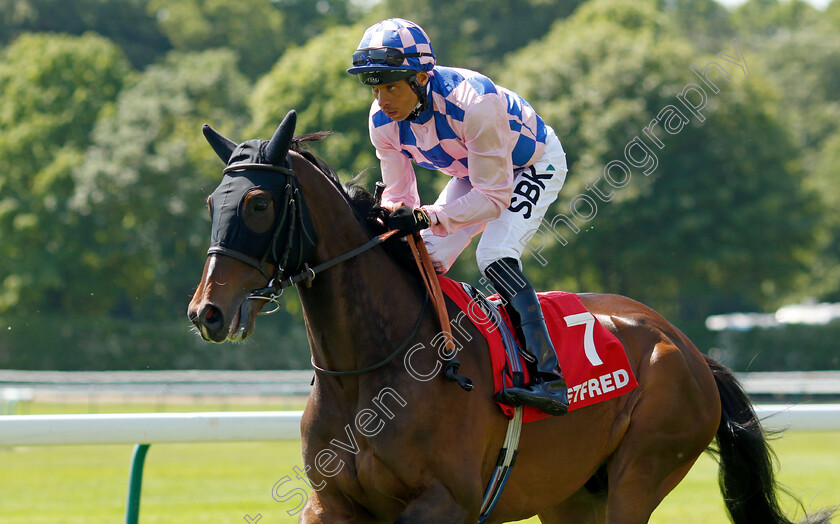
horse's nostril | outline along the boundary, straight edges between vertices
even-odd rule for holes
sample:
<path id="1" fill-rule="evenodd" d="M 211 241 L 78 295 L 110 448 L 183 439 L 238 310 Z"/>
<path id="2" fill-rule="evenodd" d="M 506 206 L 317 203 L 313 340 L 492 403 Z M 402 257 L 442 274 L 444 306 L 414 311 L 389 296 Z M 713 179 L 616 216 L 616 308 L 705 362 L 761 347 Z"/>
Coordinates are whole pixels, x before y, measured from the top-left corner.
<path id="1" fill-rule="evenodd" d="M 217 322 L 220 317 L 220 312 L 215 308 L 211 308 L 206 312 L 205 317 L 208 323 L 213 323 Z"/>
<path id="2" fill-rule="evenodd" d="M 215 305 L 208 304 L 203 308 L 202 315 L 202 323 L 208 328 L 213 329 L 217 329 L 221 327 L 223 316 L 221 311 Z"/>

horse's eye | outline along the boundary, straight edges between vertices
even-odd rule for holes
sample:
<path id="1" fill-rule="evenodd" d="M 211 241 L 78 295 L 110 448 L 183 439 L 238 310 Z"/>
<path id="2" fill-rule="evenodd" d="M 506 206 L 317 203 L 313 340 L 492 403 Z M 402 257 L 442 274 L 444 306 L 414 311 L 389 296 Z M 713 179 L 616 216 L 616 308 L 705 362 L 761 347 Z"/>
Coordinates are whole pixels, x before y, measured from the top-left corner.
<path id="1" fill-rule="evenodd" d="M 263 190 L 252 190 L 244 197 L 243 213 L 242 217 L 245 225 L 252 231 L 259 233 L 264 233 L 270 230 L 274 221 L 274 202 L 270 193 Z"/>

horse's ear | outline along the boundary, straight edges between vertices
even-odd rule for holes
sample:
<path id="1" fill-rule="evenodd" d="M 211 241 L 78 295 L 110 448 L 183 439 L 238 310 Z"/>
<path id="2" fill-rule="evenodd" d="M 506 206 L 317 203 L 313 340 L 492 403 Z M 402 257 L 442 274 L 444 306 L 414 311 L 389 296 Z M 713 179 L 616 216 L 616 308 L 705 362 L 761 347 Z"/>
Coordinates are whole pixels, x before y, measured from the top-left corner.
<path id="1" fill-rule="evenodd" d="M 293 140 L 296 122 L 296 112 L 292 109 L 286 115 L 266 147 L 266 152 L 267 160 L 270 164 L 277 165 L 282 164 Z"/>
<path id="2" fill-rule="evenodd" d="M 216 131 L 210 126 L 207 124 L 202 125 L 202 132 L 210 145 L 223 162 L 227 165 L 234 150 L 237 148 L 238 144 L 225 137 Z"/>

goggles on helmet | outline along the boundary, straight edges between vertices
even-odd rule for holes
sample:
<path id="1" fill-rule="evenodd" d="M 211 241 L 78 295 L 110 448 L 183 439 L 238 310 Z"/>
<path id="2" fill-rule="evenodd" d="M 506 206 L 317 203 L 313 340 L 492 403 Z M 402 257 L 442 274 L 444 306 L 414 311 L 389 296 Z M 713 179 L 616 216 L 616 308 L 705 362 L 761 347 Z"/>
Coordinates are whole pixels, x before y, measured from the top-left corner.
<path id="1" fill-rule="evenodd" d="M 382 48 L 371 48 L 358 50 L 352 54 L 353 66 L 359 66 L 371 64 L 381 64 L 393 67 L 401 66 L 407 58 L 417 58 L 427 56 L 434 57 L 434 53 L 424 53 L 420 52 L 412 53 L 404 53 L 398 49 L 390 47 L 384 47 Z"/>
<path id="2" fill-rule="evenodd" d="M 417 71 L 405 69 L 398 69 L 394 70 L 383 70 L 367 71 L 358 73 L 358 78 L 361 83 L 370 86 L 388 84 L 413 77 L 417 74 Z"/>

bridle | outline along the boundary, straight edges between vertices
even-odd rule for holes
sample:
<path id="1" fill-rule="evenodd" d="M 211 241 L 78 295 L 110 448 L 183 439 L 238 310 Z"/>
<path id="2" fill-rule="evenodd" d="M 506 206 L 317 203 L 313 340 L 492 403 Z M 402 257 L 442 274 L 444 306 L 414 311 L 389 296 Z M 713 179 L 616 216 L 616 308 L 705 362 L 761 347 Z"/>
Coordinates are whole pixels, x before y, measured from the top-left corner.
<path id="1" fill-rule="evenodd" d="M 304 205 L 299 205 L 299 185 L 295 171 L 289 167 L 263 163 L 241 162 L 227 165 L 223 171 L 223 175 L 233 172 L 251 170 L 270 171 L 280 173 L 286 177 L 286 184 L 284 189 L 283 208 L 276 221 L 269 244 L 259 260 L 251 256 L 226 246 L 214 246 L 208 249 L 208 254 L 223 254 L 245 263 L 258 270 L 268 281 L 269 287 L 252 291 L 248 299 L 264 300 L 275 304 L 274 309 L 259 314 L 264 315 L 276 312 L 280 306 L 276 299 L 281 295 L 284 288 L 306 279 L 300 275 L 308 273 L 308 270 L 282 281 L 281 279 L 292 255 L 294 234 L 298 225 L 309 219 Z M 289 239 L 277 261 L 268 260 L 273 254 L 284 227 L 289 227 L 288 235 Z M 273 275 L 265 270 L 266 263 L 274 263 L 276 268 Z M 296 253 L 296 265 L 300 265 L 302 253 Z M 314 242 L 308 242 L 312 245 L 301 247 L 301 251 L 314 248 Z M 304 262 L 303 267 L 309 268 Z M 268 292 L 270 288 L 275 292 Z"/>
<path id="2" fill-rule="evenodd" d="M 277 312 L 282 305 L 277 301 L 286 288 L 299 283 L 311 284 L 317 274 L 370 250 L 392 237 L 399 230 L 391 230 L 374 237 L 363 244 L 316 266 L 311 267 L 300 259 L 300 253 L 294 254 L 291 241 L 284 248 L 273 275 L 266 271 L 264 266 L 273 252 L 284 226 L 292 228 L 288 235 L 289 239 L 294 238 L 294 228 L 308 218 L 308 212 L 299 193 L 299 186 L 296 173 L 292 168 L 262 163 L 242 163 L 229 164 L 223 171 L 223 175 L 231 172 L 249 170 L 261 170 L 281 173 L 287 177 L 283 206 L 286 211 L 279 214 L 268 247 L 259 260 L 242 252 L 223 246 L 215 246 L 208 249 L 208 254 L 222 254 L 239 260 L 259 270 L 269 283 L 266 287 L 252 290 L 245 300 L 263 300 L 274 304 L 274 308 L 258 314 L 267 315 Z M 430 298 L 426 291 L 420 313 L 410 334 L 392 353 L 378 363 L 356 370 L 344 371 L 330 370 L 316 365 L 313 357 L 312 364 L 316 371 L 333 376 L 347 376 L 360 375 L 383 367 L 401 353 L 418 332 Z M 289 259 L 293 256 L 298 257 L 304 269 L 283 279 Z M 377 200 L 381 195 L 381 187 L 377 186 Z"/>
<path id="3" fill-rule="evenodd" d="M 243 163 L 229 164 L 223 171 L 223 175 L 232 172 L 248 170 L 261 170 L 277 172 L 287 176 L 285 211 L 278 219 L 272 234 L 272 238 L 265 252 L 259 260 L 228 247 L 216 246 L 210 248 L 207 254 L 223 254 L 241 261 L 259 270 L 269 284 L 265 287 L 252 290 L 246 300 L 261 300 L 275 304 L 273 309 L 258 314 L 269 315 L 278 311 L 281 306 L 278 301 L 287 287 L 301 283 L 311 284 L 316 275 L 345 261 L 355 257 L 379 245 L 399 231 L 391 230 L 374 237 L 360 246 L 316 266 L 312 267 L 302 261 L 303 270 L 286 278 L 282 278 L 292 250 L 291 241 L 284 249 L 273 275 L 269 274 L 264 267 L 270 255 L 274 250 L 282 229 L 288 223 L 291 229 L 289 237 L 293 237 L 295 227 L 304 220 L 305 206 L 297 204 L 299 189 L 296 172 L 290 167 L 261 163 Z M 377 201 L 381 196 L 382 187 L 377 185 Z"/>
<path id="4" fill-rule="evenodd" d="M 248 170 L 260 170 L 277 172 L 287 176 L 284 207 L 285 213 L 281 212 L 273 231 L 271 240 L 265 252 L 258 260 L 237 250 L 222 246 L 215 246 L 208 249 L 208 254 L 223 254 L 241 261 L 257 269 L 266 278 L 268 286 L 251 291 L 246 300 L 262 300 L 275 304 L 272 310 L 258 313 L 263 316 L 277 312 L 280 306 L 277 300 L 283 293 L 286 288 L 299 283 L 311 283 L 318 274 L 324 271 L 371 249 L 382 243 L 399 231 L 391 230 L 374 237 L 360 246 L 314 267 L 309 267 L 308 263 L 300 260 L 303 270 L 284 279 L 287 265 L 292 252 L 291 241 L 284 248 L 273 275 L 265 270 L 265 266 L 274 250 L 281 232 L 286 224 L 290 228 L 289 237 L 293 238 L 297 225 L 303 222 L 306 209 L 304 205 L 298 205 L 299 198 L 299 186 L 296 173 L 292 168 L 261 163 L 236 163 L 227 166 L 223 171 L 223 175 L 232 172 Z"/>

